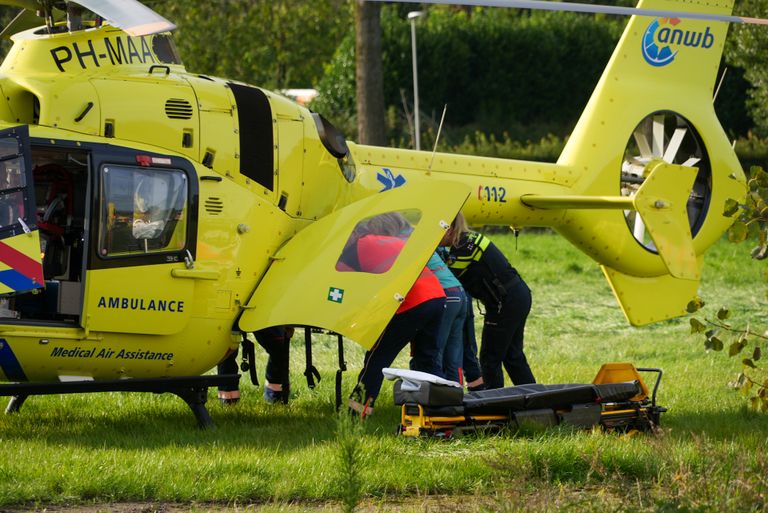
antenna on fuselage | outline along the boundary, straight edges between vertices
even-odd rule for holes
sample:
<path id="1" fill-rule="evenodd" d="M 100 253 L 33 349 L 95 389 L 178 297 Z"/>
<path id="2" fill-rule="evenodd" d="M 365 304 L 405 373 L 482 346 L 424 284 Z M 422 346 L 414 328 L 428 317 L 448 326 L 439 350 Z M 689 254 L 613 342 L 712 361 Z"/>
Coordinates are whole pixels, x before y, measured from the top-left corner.
<path id="1" fill-rule="evenodd" d="M 442 114 L 441 119 L 435 141 L 430 161 L 427 169 L 427 173 L 430 173 L 439 140 L 446 113 L 447 108 L 447 104 L 445 104 Z"/>
<path id="2" fill-rule="evenodd" d="M 718 84 L 713 96 L 713 103 L 715 102 L 721 88 L 723 84 L 728 67 L 724 67 L 723 71 L 718 82 Z"/>

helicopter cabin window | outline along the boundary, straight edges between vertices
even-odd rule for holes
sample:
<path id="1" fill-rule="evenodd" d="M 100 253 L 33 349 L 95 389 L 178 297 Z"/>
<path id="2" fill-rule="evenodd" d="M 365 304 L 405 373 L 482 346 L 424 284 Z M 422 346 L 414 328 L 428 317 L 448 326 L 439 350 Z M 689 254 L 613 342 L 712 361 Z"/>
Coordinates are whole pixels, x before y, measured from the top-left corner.
<path id="1" fill-rule="evenodd" d="M 25 206 L 26 196 L 25 192 L 27 184 L 26 177 L 26 172 L 19 142 L 16 137 L 5 137 L 0 139 L 0 232 L 20 232 L 22 224 L 26 218 L 26 210 Z"/>
<path id="2" fill-rule="evenodd" d="M 104 257 L 121 256 L 178 251 L 184 249 L 186 242 L 188 211 L 187 203 L 188 193 L 188 182 L 186 174 L 180 170 L 144 168 L 115 165 L 106 165 L 101 170 L 101 213 L 102 221 L 99 236 L 100 255 Z"/>
<path id="3" fill-rule="evenodd" d="M 419 210 L 404 210 L 388 212 L 366 218 L 358 222 L 346 242 L 343 250 L 336 264 L 336 270 L 340 272 L 361 272 L 375 274 L 382 274 L 388 271 L 392 267 L 405 246 L 414 229 L 422 216 Z"/>

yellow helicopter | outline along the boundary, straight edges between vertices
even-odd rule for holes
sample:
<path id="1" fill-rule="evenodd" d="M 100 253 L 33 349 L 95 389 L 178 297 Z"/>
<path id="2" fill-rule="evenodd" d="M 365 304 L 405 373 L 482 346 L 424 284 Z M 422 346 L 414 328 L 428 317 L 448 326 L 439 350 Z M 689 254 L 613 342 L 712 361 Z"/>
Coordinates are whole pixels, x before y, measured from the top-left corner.
<path id="1" fill-rule="evenodd" d="M 348 141 L 327 119 L 275 93 L 238 82 L 188 72 L 182 64 L 170 33 L 174 25 L 135 0 L 15 0 L 2 2 L 44 15 L 45 25 L 13 34 L 13 46 L 0 68 L 0 368 L 5 395 L 119 389 L 165 390 L 177 392 L 215 381 L 183 381 L 206 372 L 239 346 L 241 333 L 281 325 L 311 326 L 337 333 L 369 348 L 377 339 L 460 209 L 472 224 L 552 227 L 601 265 L 630 324 L 641 325 L 681 315 L 697 291 L 703 254 L 733 222 L 722 213 L 726 200 L 745 196 L 745 176 L 712 107 L 713 90 L 733 0 L 701 4 L 670 0 L 644 0 L 632 18 L 559 160 L 553 164 L 364 146 Z M 359 221 L 393 210 L 404 213 L 415 228 L 390 270 L 377 274 L 350 271 L 338 259 Z M 56 7 L 67 9 L 67 22 L 54 22 Z M 83 7 L 98 15 L 97 21 L 82 21 Z"/>

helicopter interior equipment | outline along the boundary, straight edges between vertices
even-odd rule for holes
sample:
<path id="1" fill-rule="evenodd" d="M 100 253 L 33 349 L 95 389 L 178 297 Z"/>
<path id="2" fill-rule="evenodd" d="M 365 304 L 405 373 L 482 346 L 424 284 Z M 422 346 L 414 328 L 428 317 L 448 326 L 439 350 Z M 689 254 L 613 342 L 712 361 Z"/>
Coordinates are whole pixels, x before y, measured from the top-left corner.
<path id="1" fill-rule="evenodd" d="M 185 398 L 204 425 L 204 389 L 238 376 L 202 376 L 241 345 L 243 334 L 274 326 L 303 326 L 335 333 L 370 349 L 378 338 L 460 209 L 472 224 L 551 227 L 600 264 L 629 323 L 638 326 L 682 315 L 698 288 L 703 254 L 733 222 L 722 213 L 726 200 L 745 196 L 746 178 L 712 107 L 714 84 L 734 1 L 693 4 L 679 0 L 640 0 L 639 8 L 665 11 L 665 17 L 635 11 L 592 96 L 556 164 L 365 146 L 349 141 L 326 119 L 276 93 L 243 83 L 187 72 L 169 34 L 174 25 L 134 0 L 11 0 L 2 2 L 42 14 L 45 25 L 24 30 L 6 29 L 14 43 L 0 68 L 0 377 L 0 394 L 18 397 L 8 409 L 16 411 L 28 394 L 139 388 L 154 391 L 165 389 Z M 414 228 L 391 267 L 379 273 L 360 272 L 337 265 L 361 221 L 390 212 L 402 212 Z M 83 8 L 97 14 L 87 21 Z M 68 18 L 57 22 L 60 7 Z"/>

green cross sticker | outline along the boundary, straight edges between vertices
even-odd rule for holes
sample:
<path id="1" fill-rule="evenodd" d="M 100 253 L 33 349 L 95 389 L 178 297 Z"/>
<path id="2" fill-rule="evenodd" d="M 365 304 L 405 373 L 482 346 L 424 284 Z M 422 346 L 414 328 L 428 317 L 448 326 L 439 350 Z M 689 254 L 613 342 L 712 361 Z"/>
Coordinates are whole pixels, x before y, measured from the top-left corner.
<path id="1" fill-rule="evenodd" d="M 338 303 L 342 303 L 343 299 L 344 291 L 345 290 L 334 287 L 330 287 L 327 300 Z"/>

